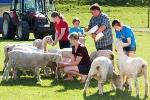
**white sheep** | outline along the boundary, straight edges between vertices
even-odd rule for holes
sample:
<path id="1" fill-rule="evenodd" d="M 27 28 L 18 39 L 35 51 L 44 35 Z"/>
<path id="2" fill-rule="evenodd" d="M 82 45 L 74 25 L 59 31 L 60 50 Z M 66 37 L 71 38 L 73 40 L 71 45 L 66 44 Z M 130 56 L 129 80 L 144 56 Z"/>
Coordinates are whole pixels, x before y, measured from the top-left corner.
<path id="1" fill-rule="evenodd" d="M 97 50 L 99 51 L 95 51 L 90 54 L 90 58 L 91 62 L 97 57 L 104 56 L 108 58 L 112 61 L 112 62 L 114 66 L 114 53 L 110 50 Z"/>
<path id="2" fill-rule="evenodd" d="M 32 44 L 22 43 L 18 44 L 20 43 L 16 44 L 9 44 L 4 47 L 4 53 L 5 57 L 4 62 L 4 69 L 8 61 L 8 52 L 12 51 L 15 47 L 20 46 L 20 47 L 24 47 L 28 48 L 33 47 Z"/>
<path id="3" fill-rule="evenodd" d="M 98 57 L 94 59 L 91 65 L 90 71 L 89 71 L 87 80 L 86 81 L 85 86 L 83 92 L 84 93 L 86 93 L 86 91 L 90 83 L 90 81 L 92 78 L 96 78 L 94 79 L 98 80 L 99 95 L 100 94 L 104 95 L 103 94 L 103 87 L 104 81 L 105 83 L 108 79 L 110 81 L 113 89 L 121 87 L 120 86 L 120 76 L 116 75 L 113 71 L 113 65 L 110 59 L 106 57 L 102 56 L 100 57 Z"/>
<path id="4" fill-rule="evenodd" d="M 72 53 L 72 49 L 70 48 L 65 48 L 63 49 L 50 49 L 49 48 L 48 53 L 58 53 L 62 55 L 62 61 L 65 62 L 72 60 L 71 59 Z M 44 75 L 48 76 L 50 72 L 52 74 L 53 72 L 56 76 L 56 74 L 60 74 L 61 75 L 62 74 L 59 69 L 59 72 L 58 70 L 55 62 L 51 62 L 51 60 L 46 66 L 44 70 Z"/>
<path id="5" fill-rule="evenodd" d="M 10 70 L 13 69 L 16 71 L 16 69 L 26 70 L 30 70 L 36 73 L 37 79 L 38 81 L 42 80 L 40 78 L 40 68 L 44 68 L 48 63 L 50 61 L 56 62 L 58 64 L 60 60 L 61 62 L 61 55 L 56 53 L 47 53 L 31 52 L 19 50 L 12 50 L 14 51 L 10 51 L 8 54 L 9 59 L 6 67 L 4 71 L 3 77 L 2 80 L 8 80 Z"/>
<path id="6" fill-rule="evenodd" d="M 136 96 L 140 96 L 139 95 L 138 79 L 137 78 L 141 76 L 144 76 L 145 90 L 145 96 L 148 96 L 148 66 L 147 62 L 143 59 L 139 57 L 132 57 L 134 58 L 129 57 L 124 53 L 123 48 L 123 42 L 122 42 L 119 40 L 117 40 L 115 44 L 116 45 L 116 49 L 118 53 L 119 63 L 119 71 L 121 78 L 121 89 L 123 89 L 124 78 L 126 77 L 127 78 L 129 82 L 128 81 L 129 85 L 129 91 L 132 91 L 131 84 L 131 83 L 130 79 L 133 78 L 135 82 L 136 92 Z"/>

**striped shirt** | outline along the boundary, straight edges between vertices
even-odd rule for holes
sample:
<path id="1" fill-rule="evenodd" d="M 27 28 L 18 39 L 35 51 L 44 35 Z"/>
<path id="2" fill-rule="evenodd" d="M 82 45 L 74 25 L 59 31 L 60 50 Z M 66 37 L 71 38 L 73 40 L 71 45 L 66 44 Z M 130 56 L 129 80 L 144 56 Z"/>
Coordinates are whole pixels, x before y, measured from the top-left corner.
<path id="1" fill-rule="evenodd" d="M 107 15 L 103 13 L 102 13 L 97 17 L 92 16 L 94 17 L 92 17 L 89 23 L 89 29 L 90 29 L 95 26 L 98 25 L 99 27 L 103 25 L 107 26 L 105 27 L 107 28 L 103 31 L 104 37 L 98 41 L 95 42 L 96 48 L 97 49 L 99 49 L 107 46 L 112 44 L 113 42 L 112 30 L 111 27 L 109 19 Z"/>

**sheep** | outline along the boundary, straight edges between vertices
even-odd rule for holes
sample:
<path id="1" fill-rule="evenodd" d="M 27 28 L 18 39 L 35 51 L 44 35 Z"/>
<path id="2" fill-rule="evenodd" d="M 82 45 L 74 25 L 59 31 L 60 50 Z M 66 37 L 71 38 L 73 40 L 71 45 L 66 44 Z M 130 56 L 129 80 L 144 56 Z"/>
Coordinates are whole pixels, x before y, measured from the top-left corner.
<path id="1" fill-rule="evenodd" d="M 136 78 L 143 76 L 144 76 L 145 90 L 145 96 L 148 96 L 148 66 L 147 62 L 143 59 L 139 57 L 132 57 L 132 58 L 127 56 L 124 52 L 123 49 L 123 42 L 119 40 L 117 40 L 115 44 L 118 55 L 119 61 L 119 71 L 121 78 L 121 88 L 123 91 L 123 85 L 125 76 L 128 80 L 129 86 L 129 91 L 132 91 L 131 82 L 130 78 L 131 80 L 131 78 L 134 79 L 135 83 L 136 93 L 137 98 L 139 95 L 138 79 Z"/>
<path id="2" fill-rule="evenodd" d="M 44 40 L 38 39 L 34 40 L 32 44 L 26 43 L 11 44 L 9 44 L 4 47 L 4 51 L 5 57 L 4 63 L 5 67 L 8 60 L 8 56 L 7 56 L 9 51 L 11 51 L 15 48 L 13 47 L 18 47 L 19 45 L 19 49 L 25 50 L 29 48 L 33 48 L 34 49 L 33 47 L 35 47 L 40 50 L 43 50 L 44 48 L 44 46 L 43 46 L 45 42 L 51 43 L 50 42 L 52 43 L 53 41 L 51 37 L 52 36 L 47 36 L 42 39 Z"/>
<path id="3" fill-rule="evenodd" d="M 65 62 L 72 60 L 71 59 L 72 53 L 72 49 L 70 48 L 65 48 L 63 49 L 50 49 L 49 48 L 48 53 L 60 53 L 62 56 L 62 61 Z M 54 62 L 51 62 L 51 60 L 46 66 L 44 70 L 44 75 L 48 76 L 50 71 L 51 75 L 52 73 L 56 74 L 56 73 L 60 75 L 61 77 L 62 75 L 60 74 L 62 74 L 60 69 L 59 72 L 57 68 L 56 70 L 57 66 L 58 65 Z M 55 71 L 57 70 L 57 72 Z"/>
<path id="4" fill-rule="evenodd" d="M 112 62 L 114 66 L 114 53 L 110 50 L 98 50 L 100 51 L 95 51 L 90 54 L 90 58 L 91 62 L 97 57 L 102 56 L 108 57 Z"/>
<path id="5" fill-rule="evenodd" d="M 110 59 L 106 57 L 102 56 L 100 57 L 98 57 L 94 59 L 91 65 L 90 71 L 89 71 L 87 80 L 86 81 L 84 88 L 83 93 L 86 93 L 88 87 L 90 83 L 90 81 L 93 77 L 94 78 L 98 81 L 99 94 L 102 94 L 103 96 L 103 86 L 104 82 L 108 81 L 106 80 L 110 81 L 113 89 L 120 88 L 120 76 L 116 75 L 113 71 L 113 65 Z"/>
<path id="6" fill-rule="evenodd" d="M 19 50 L 12 50 L 14 51 L 10 51 L 8 54 L 9 59 L 6 67 L 4 71 L 2 80 L 8 80 L 10 70 L 13 69 L 30 70 L 36 73 L 37 79 L 39 81 L 41 81 L 40 74 L 40 68 L 44 68 L 48 63 L 50 61 L 56 62 L 58 64 L 61 60 L 61 55 L 56 53 L 47 53 L 31 52 Z"/>
<path id="7" fill-rule="evenodd" d="M 20 46 L 23 47 L 23 46 L 26 47 L 32 47 L 32 45 L 30 44 L 20 43 L 22 44 L 9 44 L 4 47 L 4 53 L 5 57 L 4 62 L 4 69 L 8 61 L 8 52 L 12 51 L 14 47 Z"/>
<path id="8" fill-rule="evenodd" d="M 44 49 L 43 46 L 43 41 L 41 39 L 38 39 L 34 40 L 32 44 L 34 48 L 35 47 L 39 49 L 42 50 Z"/>

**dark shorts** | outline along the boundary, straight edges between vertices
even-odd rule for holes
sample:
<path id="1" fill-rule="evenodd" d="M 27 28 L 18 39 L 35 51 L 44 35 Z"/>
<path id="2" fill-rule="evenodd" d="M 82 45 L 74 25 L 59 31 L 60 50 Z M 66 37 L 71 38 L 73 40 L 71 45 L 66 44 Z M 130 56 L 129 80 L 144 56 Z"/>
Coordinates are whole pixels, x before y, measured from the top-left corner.
<path id="1" fill-rule="evenodd" d="M 70 48 L 70 42 L 68 41 L 59 41 L 59 45 L 60 49 L 66 48 Z"/>
<path id="2" fill-rule="evenodd" d="M 84 65 L 78 65 L 79 73 L 84 75 L 88 75 L 90 68 L 90 66 Z"/>
<path id="3" fill-rule="evenodd" d="M 96 51 L 101 50 L 111 50 L 112 52 L 113 46 L 112 48 L 112 44 L 109 45 L 101 48 L 96 49 L 98 50 Z"/>
<path id="4" fill-rule="evenodd" d="M 128 52 L 129 51 L 136 51 L 136 46 L 132 47 L 124 47 L 123 50 Z"/>

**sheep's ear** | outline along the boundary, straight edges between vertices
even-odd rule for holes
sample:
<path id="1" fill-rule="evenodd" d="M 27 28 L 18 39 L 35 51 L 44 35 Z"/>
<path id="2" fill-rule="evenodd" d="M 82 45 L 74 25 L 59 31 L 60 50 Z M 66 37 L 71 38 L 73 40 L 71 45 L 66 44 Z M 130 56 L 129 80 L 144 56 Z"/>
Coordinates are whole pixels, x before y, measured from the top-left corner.
<path id="1" fill-rule="evenodd" d="M 98 66 L 96 68 L 98 71 L 100 67 Z"/>

